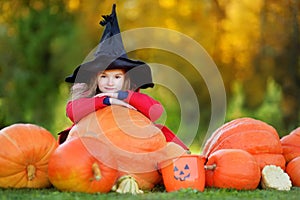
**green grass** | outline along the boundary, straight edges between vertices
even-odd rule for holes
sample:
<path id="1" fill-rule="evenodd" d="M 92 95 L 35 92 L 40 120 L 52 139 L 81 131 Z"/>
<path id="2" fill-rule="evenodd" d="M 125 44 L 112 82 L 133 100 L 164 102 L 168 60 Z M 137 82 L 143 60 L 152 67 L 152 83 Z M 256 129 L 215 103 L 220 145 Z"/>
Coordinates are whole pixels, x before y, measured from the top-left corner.
<path id="1" fill-rule="evenodd" d="M 199 192 L 195 190 L 190 189 L 186 189 L 175 192 L 168 193 L 163 191 L 157 191 L 147 192 L 143 194 L 136 195 L 124 194 L 119 194 L 112 192 L 105 194 L 92 194 L 69 192 L 62 192 L 57 190 L 53 188 L 49 189 L 0 189 L 0 200 L 27 200 L 31 199 L 37 200 L 41 199 L 42 200 L 116 200 L 114 199 L 131 200 L 139 199 L 146 200 L 153 200 L 157 199 L 162 200 L 190 200 L 213 199 L 220 200 L 249 199 L 274 200 L 278 199 L 287 200 L 298 200 L 300 193 L 300 188 L 294 186 L 290 191 L 286 191 L 266 190 L 259 189 L 252 191 L 241 191 L 226 189 L 216 189 L 206 188 L 204 192 Z"/>

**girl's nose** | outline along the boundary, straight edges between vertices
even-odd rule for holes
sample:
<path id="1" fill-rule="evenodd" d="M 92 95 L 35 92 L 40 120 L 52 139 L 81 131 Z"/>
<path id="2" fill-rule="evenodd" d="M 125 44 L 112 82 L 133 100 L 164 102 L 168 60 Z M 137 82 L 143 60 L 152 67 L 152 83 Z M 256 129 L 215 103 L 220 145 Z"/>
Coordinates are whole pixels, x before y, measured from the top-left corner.
<path id="1" fill-rule="evenodd" d="M 108 81 L 108 85 L 113 85 L 113 78 L 109 78 Z"/>

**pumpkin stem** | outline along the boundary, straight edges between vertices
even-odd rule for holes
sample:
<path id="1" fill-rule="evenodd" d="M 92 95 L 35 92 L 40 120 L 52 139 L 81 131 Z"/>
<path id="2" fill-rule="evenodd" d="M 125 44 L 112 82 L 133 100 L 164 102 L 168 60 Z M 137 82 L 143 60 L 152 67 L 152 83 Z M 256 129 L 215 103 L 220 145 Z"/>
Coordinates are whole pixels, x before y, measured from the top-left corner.
<path id="1" fill-rule="evenodd" d="M 33 180 L 35 178 L 35 174 L 36 170 L 35 166 L 31 164 L 30 163 L 27 167 L 27 177 L 29 181 Z"/>
<path id="2" fill-rule="evenodd" d="M 215 164 L 211 164 L 213 165 L 205 165 L 204 168 L 206 170 L 216 170 L 214 169 L 218 166 Z"/>
<path id="3" fill-rule="evenodd" d="M 101 172 L 97 163 L 93 163 L 92 168 L 93 173 L 94 177 L 95 180 L 98 181 L 102 178 Z"/>

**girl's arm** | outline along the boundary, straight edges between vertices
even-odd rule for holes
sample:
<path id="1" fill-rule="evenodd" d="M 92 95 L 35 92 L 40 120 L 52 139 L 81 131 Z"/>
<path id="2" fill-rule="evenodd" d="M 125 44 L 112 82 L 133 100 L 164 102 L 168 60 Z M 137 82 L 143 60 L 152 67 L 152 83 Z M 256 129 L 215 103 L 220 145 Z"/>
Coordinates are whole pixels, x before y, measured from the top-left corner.
<path id="1" fill-rule="evenodd" d="M 67 115 L 73 123 L 76 123 L 77 122 L 87 115 L 99 109 L 107 106 L 108 105 L 109 105 L 107 97 L 104 96 L 102 97 L 82 98 L 71 101 L 68 102 L 66 108 L 66 113 Z"/>
<path id="2" fill-rule="evenodd" d="M 101 97 L 105 96 L 108 97 L 108 102 L 112 105 L 121 105 L 126 107 L 129 108 L 138 110 L 140 112 L 152 121 L 156 121 L 162 114 L 164 110 L 161 104 L 160 103 L 149 96 L 145 94 L 129 90 L 127 91 L 122 91 L 111 93 L 101 93 L 96 95 L 96 96 Z"/>
<path id="3" fill-rule="evenodd" d="M 157 101 L 149 96 L 145 94 L 128 90 L 129 91 L 120 91 L 119 93 L 119 97 L 117 98 L 122 99 L 123 97 L 123 100 L 131 105 L 143 114 L 153 122 L 160 118 L 164 110 L 162 105 Z"/>

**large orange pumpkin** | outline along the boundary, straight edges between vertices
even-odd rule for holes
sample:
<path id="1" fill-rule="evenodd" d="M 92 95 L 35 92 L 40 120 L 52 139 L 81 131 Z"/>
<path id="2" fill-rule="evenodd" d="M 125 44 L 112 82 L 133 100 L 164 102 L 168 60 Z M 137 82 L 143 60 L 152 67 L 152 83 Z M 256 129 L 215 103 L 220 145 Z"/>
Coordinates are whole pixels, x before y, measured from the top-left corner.
<path id="1" fill-rule="evenodd" d="M 223 188 L 231 188 L 239 190 L 251 190 L 256 189 L 260 182 L 261 174 L 260 169 L 256 161 L 253 156 L 249 153 L 243 150 L 239 149 L 223 149 L 213 152 L 208 158 L 208 160 L 205 166 L 206 170 L 205 175 L 206 182 L 206 186 L 210 187 Z"/>
<path id="2" fill-rule="evenodd" d="M 282 146 L 283 150 L 283 154 L 286 160 L 286 162 L 288 162 L 297 157 L 300 156 L 300 127 L 292 131 L 287 135 L 283 137 L 280 139 Z"/>
<path id="3" fill-rule="evenodd" d="M 273 127 L 262 121 L 250 118 L 238 118 L 227 123 L 222 126 L 216 130 L 205 144 L 203 151 L 203 155 L 207 157 L 214 152 L 221 149 L 241 149 L 245 150 L 253 155 L 258 163 L 261 169 L 267 165 L 274 165 L 279 166 L 283 169 L 285 169 L 285 160 L 282 154 L 282 148 L 278 133 Z"/>
<path id="4" fill-rule="evenodd" d="M 43 188 L 51 186 L 51 184 L 48 178 L 48 161 L 51 155 L 57 147 L 56 141 L 49 131 L 39 126 L 32 124 L 25 124 L 19 123 L 11 125 L 0 130 L 0 142 L 1 146 L 0 157 L 0 187 L 9 188 Z"/>
<path id="5" fill-rule="evenodd" d="M 67 140 L 77 137 L 89 136 L 97 138 L 108 145 L 113 154 L 115 155 L 120 173 L 120 176 L 127 174 L 129 174 L 135 177 L 141 189 L 152 189 L 155 185 L 161 181 L 161 176 L 157 171 L 157 163 L 168 158 L 181 155 L 185 152 L 179 145 L 173 144 L 168 144 L 161 130 L 154 125 L 150 120 L 138 111 L 119 106 L 112 105 L 90 114 L 78 122 L 71 130 Z"/>
<path id="6" fill-rule="evenodd" d="M 300 167 L 300 156 L 297 157 L 293 159 L 288 163 L 286 168 L 286 172 L 289 176 L 292 182 L 292 185 L 298 187 L 300 187 L 300 169 L 299 171 Z"/>
<path id="7" fill-rule="evenodd" d="M 67 140 L 74 137 L 89 135 L 89 136 L 93 135 L 97 137 L 101 140 L 108 142 L 112 145 L 118 148 L 122 151 L 145 153 L 151 152 L 164 147 L 166 144 L 165 138 L 160 129 L 155 126 L 149 119 L 139 112 L 135 110 L 130 109 L 120 106 L 116 106 L 112 105 L 92 113 L 85 117 L 76 125 L 72 128 L 68 137 Z"/>
<path id="8" fill-rule="evenodd" d="M 50 158 L 48 172 L 51 183 L 58 189 L 64 191 L 94 193 L 98 192 L 105 193 L 109 192 L 114 184 L 118 175 L 116 163 L 112 154 L 107 146 L 99 140 L 89 137 L 80 137 L 82 138 L 77 138 L 67 141 L 58 147 Z"/>

